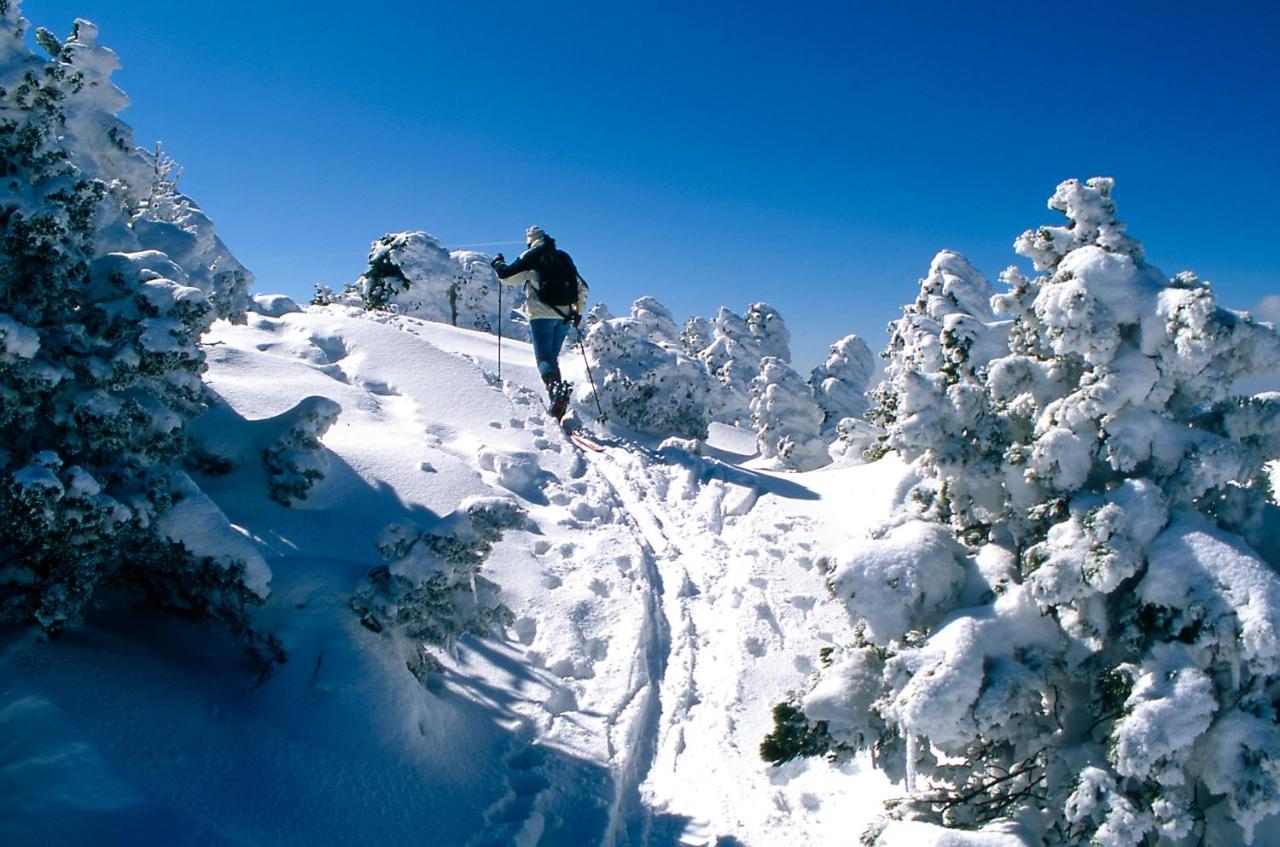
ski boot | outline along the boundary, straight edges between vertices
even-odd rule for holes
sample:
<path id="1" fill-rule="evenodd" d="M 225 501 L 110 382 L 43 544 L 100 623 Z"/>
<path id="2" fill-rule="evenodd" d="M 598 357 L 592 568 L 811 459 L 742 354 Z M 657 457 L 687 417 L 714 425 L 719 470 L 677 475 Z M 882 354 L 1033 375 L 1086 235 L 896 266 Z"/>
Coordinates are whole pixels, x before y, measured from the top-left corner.
<path id="1" fill-rule="evenodd" d="M 572 382 L 558 381 L 548 386 L 548 393 L 551 403 L 549 411 L 552 417 L 558 421 L 562 419 L 569 406 L 572 392 Z"/>

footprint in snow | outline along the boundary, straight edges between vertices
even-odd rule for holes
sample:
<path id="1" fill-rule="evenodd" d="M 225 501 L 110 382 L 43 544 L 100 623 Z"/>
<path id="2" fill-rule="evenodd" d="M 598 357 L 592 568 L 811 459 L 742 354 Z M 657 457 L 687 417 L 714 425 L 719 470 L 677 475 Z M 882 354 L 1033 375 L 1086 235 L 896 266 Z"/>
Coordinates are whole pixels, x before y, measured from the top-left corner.
<path id="1" fill-rule="evenodd" d="M 507 791 L 485 813 L 486 831 L 467 842 L 467 847 L 505 847 L 536 843 L 542 836 L 545 826 L 543 815 L 537 808 L 539 796 L 552 785 L 543 771 L 547 760 L 545 752 L 531 745 L 516 752 L 504 760 L 509 771 L 506 777 Z"/>

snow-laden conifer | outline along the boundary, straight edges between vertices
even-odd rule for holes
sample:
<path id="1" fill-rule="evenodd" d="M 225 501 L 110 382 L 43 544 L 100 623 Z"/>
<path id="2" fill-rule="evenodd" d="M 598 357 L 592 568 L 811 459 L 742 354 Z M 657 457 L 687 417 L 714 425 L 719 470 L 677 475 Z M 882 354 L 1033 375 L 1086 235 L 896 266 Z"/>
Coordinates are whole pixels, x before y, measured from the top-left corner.
<path id="1" fill-rule="evenodd" d="M 759 374 L 750 385 L 752 421 L 756 434 L 761 457 L 774 460 L 783 468 L 802 471 L 813 470 L 831 462 L 820 434 L 822 412 L 802 378 L 780 358 L 764 357 Z"/>
<path id="2" fill-rule="evenodd" d="M 692 316 L 686 320 L 681 329 L 681 341 L 683 352 L 691 358 L 699 357 L 700 353 L 712 343 L 713 331 L 711 322 L 700 316 Z"/>
<path id="3" fill-rule="evenodd" d="M 106 189 L 99 203 L 94 249 L 97 254 L 159 250 L 183 270 L 183 283 L 204 291 L 217 317 L 242 323 L 253 278 L 218 237 L 213 223 L 192 200 L 177 189 L 181 170 L 157 143 L 154 153 L 135 146 L 132 128 L 117 116 L 129 103 L 129 99 L 109 78 L 120 67 L 117 54 L 98 43 L 99 28 L 89 21 L 76 19 L 71 36 L 62 42 L 46 30 L 39 30 L 39 42 L 48 50 L 65 81 L 61 113 L 61 142 L 82 178 L 100 180 Z"/>
<path id="4" fill-rule="evenodd" d="M 891 448 L 923 465 L 933 479 L 945 480 L 946 485 L 919 488 L 920 502 L 944 520 L 952 520 L 962 528 L 993 521 L 1001 509 L 1001 475 L 998 466 L 1004 432 L 981 386 L 981 374 L 987 363 L 1005 350 L 1008 323 L 996 321 L 989 302 L 994 292 L 988 281 L 961 254 L 944 250 L 935 255 L 915 301 L 904 308 L 904 315 L 891 325 L 884 378 L 870 393 L 874 403 L 867 416 L 884 432 L 872 454 Z"/>
<path id="5" fill-rule="evenodd" d="M 791 363 L 790 334 L 779 312 L 767 303 L 757 302 L 749 307 L 743 318 L 748 330 L 755 343 L 761 357 L 774 357 L 785 363 Z"/>
<path id="6" fill-rule="evenodd" d="M 673 352 L 683 352 L 683 347 L 680 332 L 669 309 L 653 297 L 644 296 L 633 302 L 630 318 L 638 323 L 638 327 L 652 341 L 666 350 Z"/>
<path id="7" fill-rule="evenodd" d="M 744 423 L 750 421 L 750 383 L 759 373 L 762 353 L 756 338 L 752 334 L 744 318 L 726 307 L 720 307 L 713 322 L 711 343 L 699 352 L 699 357 L 708 373 L 720 384 L 721 388 L 713 397 L 713 414 L 715 420 L 733 424 Z"/>
<path id="8" fill-rule="evenodd" d="M 860 336 L 851 334 L 832 344 L 824 361 L 812 370 L 808 381 L 814 396 L 823 413 L 822 430 L 824 437 L 830 439 L 843 419 L 848 418 L 862 419 L 870 407 L 866 392 L 875 368 L 875 357 Z"/>
<path id="9" fill-rule="evenodd" d="M 192 283 L 209 281 L 207 266 L 194 261 L 189 267 L 153 247 L 134 199 L 148 194 L 147 167 L 115 113 L 126 101 L 107 79 L 115 57 L 96 45 L 96 29 L 82 20 L 65 43 L 43 30 L 37 39 L 52 58 L 43 61 L 26 49 L 17 3 L 0 3 L 0 157 L 5 170 L 0 228 L 0 509 L 6 517 L 0 524 L 0 618 L 55 630 L 78 621 L 86 604 L 104 581 L 141 583 L 152 598 L 196 612 L 216 614 L 247 630 L 245 606 L 266 595 L 270 574 L 258 553 L 228 526 L 226 519 L 181 470 L 185 424 L 204 409 L 203 356 L 197 341 L 215 316 L 208 294 Z"/>
<path id="10" fill-rule="evenodd" d="M 629 317 L 601 320 L 592 325 L 585 338 L 586 350 L 591 360 L 601 402 L 612 417 L 632 429 L 655 435 L 705 439 L 710 419 L 710 406 L 715 386 L 699 362 L 679 353 L 675 325 L 666 309 L 651 298 L 640 298 Z M 654 341 L 654 329 L 660 325 L 658 336 L 667 340 L 670 347 Z M 590 391 L 590 386 L 582 386 L 581 391 Z"/>
<path id="11" fill-rule="evenodd" d="M 994 299 L 1005 326 L 993 324 L 978 295 L 983 286 L 955 254 L 939 254 L 917 300 L 897 326 L 881 408 L 892 446 L 914 465 L 920 481 L 882 533 L 831 562 L 828 583 L 858 625 L 854 643 L 830 654 L 813 687 L 782 712 L 768 752 L 776 761 L 800 751 L 875 749 L 881 766 L 906 775 L 909 795 L 896 812 L 962 827 L 1025 813 L 1051 844 L 1223 843 L 1231 820 L 1247 842 L 1261 819 L 1280 810 L 1280 759 L 1273 694 L 1280 684 L 1280 545 L 1277 507 L 1267 502 L 1264 465 L 1280 453 L 1280 396 L 1232 397 L 1234 380 L 1275 367 L 1280 341 L 1273 328 L 1217 306 L 1210 287 L 1186 272 L 1169 279 L 1151 265 L 1115 215 L 1111 179 L 1061 184 L 1048 205 L 1066 216 L 1067 225 L 1028 231 L 1015 244 L 1042 274 L 1034 279 L 1006 271 L 1009 292 Z M 987 354 L 992 339 L 1001 339 L 1001 353 Z M 947 523 L 958 541 L 938 535 Z"/>
<path id="12" fill-rule="evenodd" d="M 371 245 L 368 267 L 358 280 L 338 295 L 323 286 L 317 286 L 316 305 L 338 302 L 375 310 L 386 310 L 428 320 L 495 334 L 498 330 L 499 282 L 486 255 L 470 251 L 449 251 L 435 238 L 427 233 L 414 231 L 383 235 Z M 524 301 L 524 290 L 519 286 L 508 286 L 502 292 L 502 330 L 505 337 L 528 339 L 528 324 L 515 312 Z"/>

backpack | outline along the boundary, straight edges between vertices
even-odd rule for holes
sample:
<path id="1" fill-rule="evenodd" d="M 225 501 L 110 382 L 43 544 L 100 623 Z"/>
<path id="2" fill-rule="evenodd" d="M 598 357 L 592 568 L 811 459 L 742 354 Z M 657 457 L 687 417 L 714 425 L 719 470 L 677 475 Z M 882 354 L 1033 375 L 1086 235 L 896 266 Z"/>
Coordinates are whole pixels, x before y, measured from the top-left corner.
<path id="1" fill-rule="evenodd" d="M 546 249 L 540 258 L 538 268 L 539 283 L 537 289 L 538 297 L 546 304 L 553 307 L 563 307 L 576 305 L 578 298 L 578 273 L 575 265 L 568 253 L 555 248 Z"/>

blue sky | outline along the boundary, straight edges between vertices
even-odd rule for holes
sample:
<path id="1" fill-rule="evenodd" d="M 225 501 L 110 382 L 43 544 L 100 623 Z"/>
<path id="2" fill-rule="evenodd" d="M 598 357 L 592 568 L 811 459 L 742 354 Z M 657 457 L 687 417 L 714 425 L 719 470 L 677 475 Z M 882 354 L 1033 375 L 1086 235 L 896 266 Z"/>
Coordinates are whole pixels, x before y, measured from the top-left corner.
<path id="1" fill-rule="evenodd" d="M 959 249 L 991 278 L 1015 259 L 1010 243 L 1023 229 L 1060 220 L 1043 205 L 1057 183 L 1068 177 L 1114 176 L 1120 212 L 1155 264 L 1170 274 L 1188 268 L 1213 281 L 1223 305 L 1245 309 L 1280 291 L 1280 47 L 1280 7 L 1267 3 L 866 4 L 860 3 L 420 3 L 374 0 L 359 3 L 120 0 L 24 0 L 25 16 L 63 35 L 76 15 L 94 20 L 125 66 L 114 78 L 134 101 L 124 115 L 145 145 L 159 138 L 186 169 L 181 186 L 204 207 L 263 290 L 307 298 L 315 281 L 336 285 L 359 275 L 371 240 L 387 231 L 426 229 L 451 246 L 520 238 L 527 224 L 540 223 L 574 255 L 596 296 L 620 314 L 641 294 L 657 296 L 680 318 L 764 300 L 779 308 L 791 329 L 797 365 L 812 366 L 832 340 L 855 331 L 876 348 L 938 248 Z"/>

